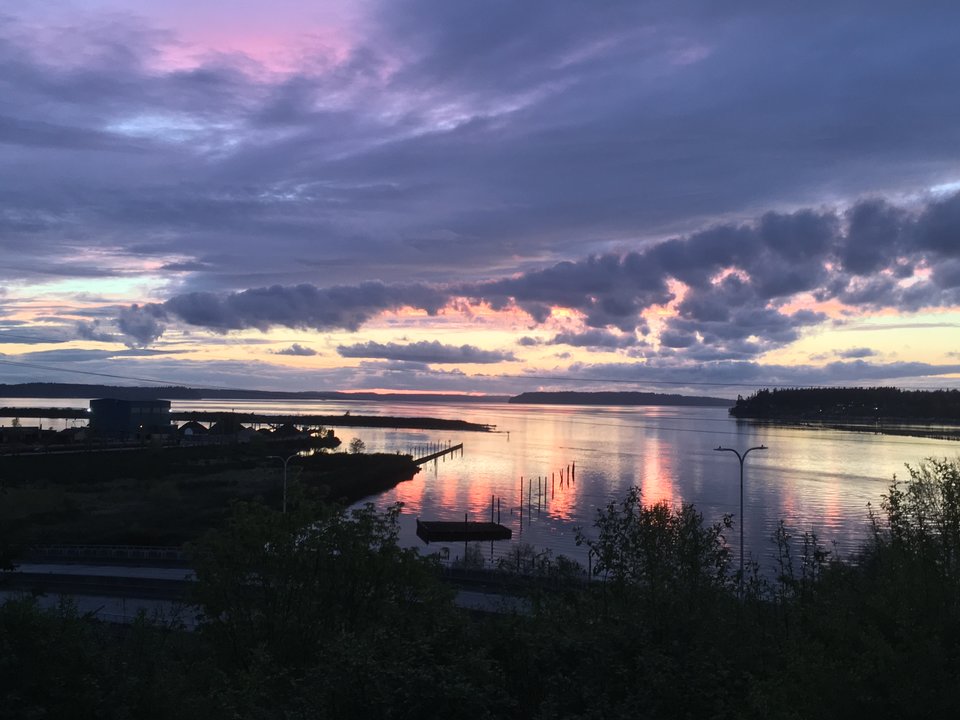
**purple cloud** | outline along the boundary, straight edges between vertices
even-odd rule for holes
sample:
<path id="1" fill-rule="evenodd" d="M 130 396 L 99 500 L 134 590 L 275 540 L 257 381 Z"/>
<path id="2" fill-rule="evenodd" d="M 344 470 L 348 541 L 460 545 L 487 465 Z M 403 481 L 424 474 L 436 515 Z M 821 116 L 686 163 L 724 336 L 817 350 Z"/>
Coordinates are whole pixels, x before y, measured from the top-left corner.
<path id="1" fill-rule="evenodd" d="M 509 361 L 516 361 L 516 357 L 509 352 L 485 350 L 466 344 L 459 346 L 446 345 L 436 341 L 423 341 L 404 345 L 395 343 L 384 344 L 371 341 L 348 346 L 338 346 L 337 351 L 342 357 L 361 358 L 377 358 L 396 361 L 430 364 L 448 364 L 467 363 L 488 364 Z"/>

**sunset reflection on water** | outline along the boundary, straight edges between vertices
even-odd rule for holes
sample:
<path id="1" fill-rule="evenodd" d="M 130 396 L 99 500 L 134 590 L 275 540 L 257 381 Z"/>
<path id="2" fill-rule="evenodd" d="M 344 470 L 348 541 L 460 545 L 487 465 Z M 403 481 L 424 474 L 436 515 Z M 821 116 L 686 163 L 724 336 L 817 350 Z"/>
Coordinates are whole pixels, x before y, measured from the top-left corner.
<path id="1" fill-rule="evenodd" d="M 452 520 L 490 520 L 491 497 L 500 499 L 500 522 L 513 530 L 513 540 L 488 545 L 483 552 L 498 557 L 520 542 L 586 562 L 586 549 L 574 543 L 577 526 L 590 536 L 598 508 L 624 497 L 631 486 L 641 485 L 645 502 L 693 503 L 710 523 L 730 513 L 739 524 L 739 463 L 732 454 L 715 452 L 717 445 L 742 449 L 764 443 L 770 450 L 747 457 L 744 480 L 745 539 L 748 552 L 767 564 L 774 548 L 771 539 L 781 518 L 795 538 L 812 529 L 829 550 L 835 541 L 839 553 L 853 552 L 868 535 L 866 504 L 878 505 L 894 474 L 904 475 L 904 463 L 916 463 L 928 456 L 957 457 L 957 445 L 948 441 L 749 424 L 731 419 L 723 408 L 669 407 L 565 407 L 501 404 L 327 403 L 301 406 L 300 413 L 312 412 L 442 417 L 496 425 L 496 433 L 472 433 L 331 427 L 344 442 L 360 436 L 370 452 L 407 452 L 411 446 L 431 443 L 464 443 L 464 455 L 426 464 L 416 476 L 373 499 L 379 506 L 402 501 L 401 542 L 431 553 L 445 544 L 427 546 L 415 536 L 415 519 Z M 463 553 L 463 543 L 448 545 L 451 558 Z M 576 464 L 576 483 L 566 476 L 567 465 Z M 733 532 L 727 534 L 736 554 L 739 533 Z M 537 510 L 537 477 L 541 477 L 541 504 Z M 230 409 L 250 409 L 239 401 L 229 403 Z M 524 496 L 520 502 L 520 476 L 524 478 Z M 297 411 L 286 402 L 284 411 Z M 257 403 L 266 412 L 270 404 Z"/>

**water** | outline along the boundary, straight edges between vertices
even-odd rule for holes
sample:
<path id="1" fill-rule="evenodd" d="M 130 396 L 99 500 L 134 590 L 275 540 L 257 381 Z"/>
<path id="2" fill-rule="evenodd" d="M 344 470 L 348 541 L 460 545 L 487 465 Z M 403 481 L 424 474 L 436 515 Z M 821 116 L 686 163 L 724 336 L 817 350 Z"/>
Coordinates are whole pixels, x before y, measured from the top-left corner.
<path id="1" fill-rule="evenodd" d="M 723 408 L 536 406 L 500 405 L 465 407 L 435 405 L 416 408 L 420 414 L 497 424 L 498 434 L 480 434 L 344 430 L 341 434 L 361 437 L 369 450 L 393 451 L 418 440 L 465 442 L 464 457 L 426 465 L 415 478 L 376 498 L 378 505 L 404 502 L 403 542 L 433 553 L 435 544 L 425 547 L 415 536 L 415 518 L 490 520 L 491 497 L 500 498 L 500 521 L 514 530 L 513 544 L 526 543 L 586 562 L 586 549 L 575 544 L 577 526 L 590 536 L 597 509 L 622 498 L 633 484 L 641 486 L 645 502 L 693 503 L 711 523 L 728 514 L 739 516 L 739 463 L 732 453 L 715 451 L 718 444 L 740 450 L 763 444 L 770 449 L 751 453 L 746 460 L 744 489 L 745 543 L 747 552 L 768 566 L 774 547 L 771 539 L 781 518 L 794 534 L 813 530 L 827 547 L 845 555 L 857 549 L 869 534 L 867 503 L 878 506 L 894 475 L 906 475 L 904 463 L 915 464 L 927 456 L 957 456 L 958 444 L 942 440 L 758 425 L 731 419 Z M 510 552 L 508 543 L 488 543 L 482 548 L 494 559 Z M 575 481 L 559 484 L 560 471 L 576 463 Z M 384 414 L 411 414 L 409 405 L 377 407 Z M 463 544 L 447 544 L 451 558 L 463 553 Z M 727 538 L 737 553 L 739 526 Z M 537 509 L 538 482 L 545 492 Z"/>
<path id="2" fill-rule="evenodd" d="M 497 433 L 475 433 L 333 427 L 346 446 L 354 436 L 363 440 L 368 452 L 403 452 L 430 443 L 465 443 L 464 455 L 428 464 L 414 478 L 372 499 L 379 507 L 402 501 L 401 542 L 430 553 L 447 547 L 451 558 L 464 554 L 463 543 L 425 545 L 415 534 L 415 519 L 436 520 L 490 520 L 491 497 L 500 498 L 500 521 L 513 530 L 513 541 L 481 544 L 482 551 L 493 559 L 509 554 L 511 547 L 520 542 L 568 556 L 586 564 L 586 549 L 575 544 L 575 528 L 580 527 L 590 536 L 597 509 L 624 497 L 629 487 L 640 484 L 647 502 L 694 503 L 710 523 L 728 514 L 739 515 L 739 463 L 732 453 L 714 451 L 718 444 L 740 450 L 762 444 L 770 449 L 751 453 L 745 463 L 744 504 L 746 551 L 768 566 L 773 547 L 771 539 L 780 518 L 795 535 L 812 529 L 826 546 L 846 555 L 858 548 L 868 534 L 867 503 L 878 506 L 894 475 L 906 476 L 905 463 L 915 464 L 929 456 L 957 458 L 960 445 L 952 441 L 752 424 L 730 418 L 724 408 L 537 406 L 498 404 L 356 403 L 320 401 L 173 401 L 173 410 L 234 410 L 242 412 L 422 416 L 458 419 L 496 425 Z M 87 400 L 24 400 L 23 406 L 86 407 Z M 738 526 L 727 538 L 736 553 L 739 549 Z M 576 464 L 575 482 L 567 481 L 567 467 Z M 539 511 L 537 500 L 538 476 L 542 491 Z"/>

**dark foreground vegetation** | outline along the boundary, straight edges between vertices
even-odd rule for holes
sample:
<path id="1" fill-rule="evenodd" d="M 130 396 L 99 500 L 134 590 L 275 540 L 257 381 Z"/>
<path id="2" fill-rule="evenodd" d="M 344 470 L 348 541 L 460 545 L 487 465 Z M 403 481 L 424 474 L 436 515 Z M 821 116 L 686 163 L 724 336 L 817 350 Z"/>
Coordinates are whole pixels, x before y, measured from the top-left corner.
<path id="1" fill-rule="evenodd" d="M 40 544 L 118 544 L 175 546 L 198 538 L 206 531 L 222 524 L 229 515 L 231 501 L 248 500 L 279 508 L 282 502 L 282 467 L 278 458 L 313 446 L 314 440 L 283 443 L 210 445 L 190 447 L 147 447 L 130 449 L 0 455 L 0 541 L 25 546 Z M 307 487 L 326 501 L 350 503 L 383 491 L 413 477 L 418 468 L 407 455 L 318 452 L 310 457 L 296 457 L 288 463 L 288 488 Z"/>
<path id="2" fill-rule="evenodd" d="M 371 508 L 348 514 L 302 499 L 287 516 L 255 503 L 238 503 L 224 528 L 208 534 L 193 547 L 198 577 L 195 600 L 204 613 L 198 633 L 145 619 L 122 629 L 86 621 L 67 605 L 54 612 L 40 612 L 29 597 L 0 607 L 0 715 L 7 717 L 132 718 L 524 718 L 948 718 L 960 714 L 960 464 L 931 459 L 910 471 L 910 481 L 893 484 L 873 519 L 874 535 L 857 557 L 842 563 L 806 535 L 798 546 L 779 533 L 780 572 L 773 581 L 749 572 L 741 599 L 723 538 L 731 523 L 707 524 L 692 506 L 642 505 L 639 490 L 598 512 L 597 524 L 581 540 L 590 544 L 597 578 L 587 583 L 568 562 L 528 554 L 525 562 L 538 579 L 529 589 L 529 614 L 469 614 L 456 609 L 433 564 L 396 544 L 397 508 L 380 515 Z"/>

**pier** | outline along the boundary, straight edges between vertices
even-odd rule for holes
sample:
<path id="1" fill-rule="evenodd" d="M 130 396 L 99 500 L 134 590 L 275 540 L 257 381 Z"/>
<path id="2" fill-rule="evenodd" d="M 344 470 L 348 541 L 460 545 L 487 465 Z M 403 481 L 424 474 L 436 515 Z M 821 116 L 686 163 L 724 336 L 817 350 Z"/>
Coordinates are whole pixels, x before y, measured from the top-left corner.
<path id="1" fill-rule="evenodd" d="M 463 451 L 463 442 L 449 447 L 443 447 L 439 450 L 423 456 L 414 459 L 414 463 L 417 465 L 422 465 L 432 460 L 436 460 L 444 457 L 448 455 L 452 455 L 459 451 L 462 457 Z"/>

